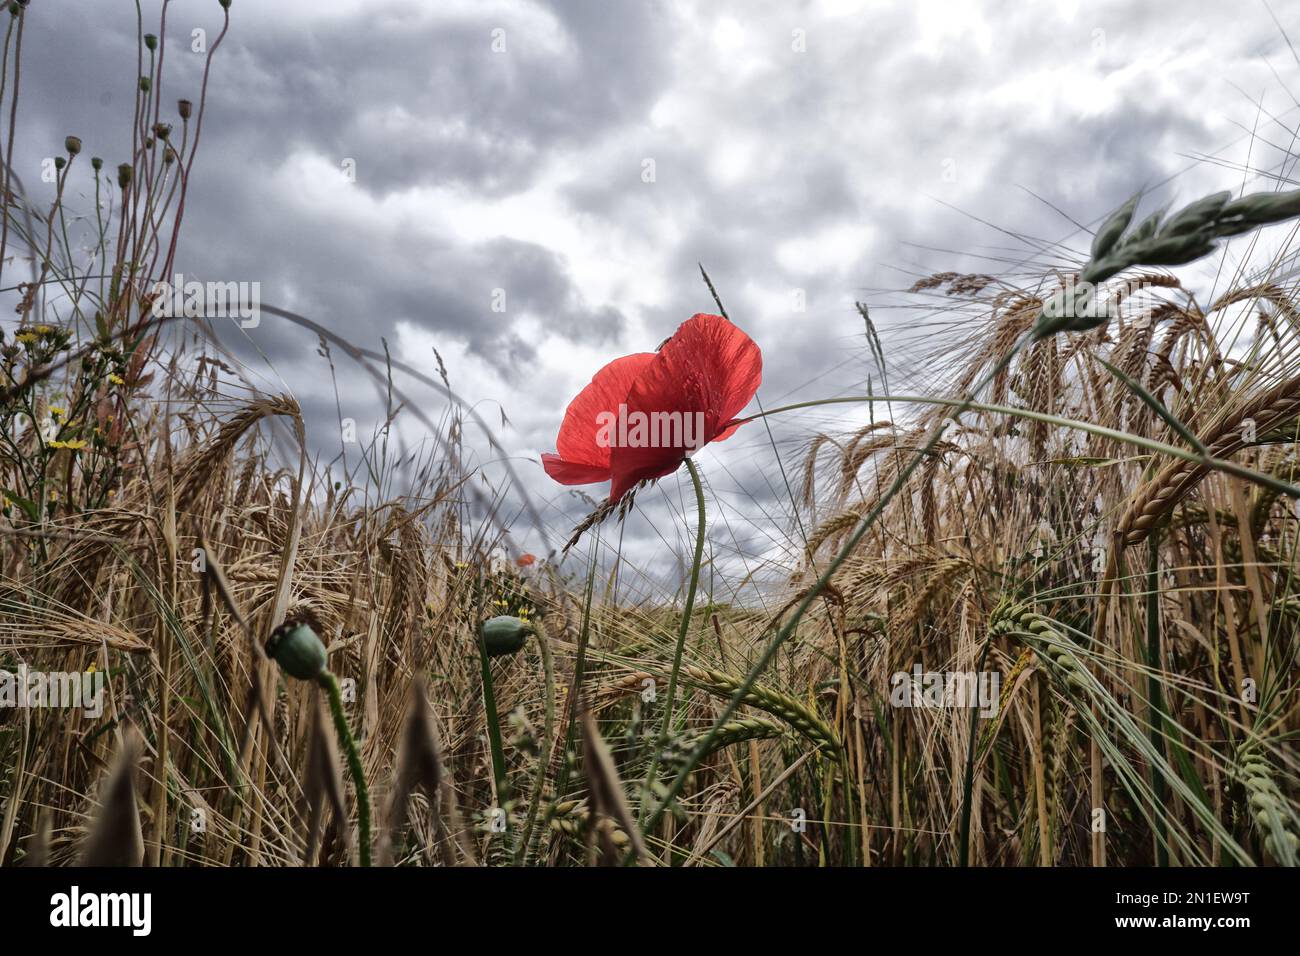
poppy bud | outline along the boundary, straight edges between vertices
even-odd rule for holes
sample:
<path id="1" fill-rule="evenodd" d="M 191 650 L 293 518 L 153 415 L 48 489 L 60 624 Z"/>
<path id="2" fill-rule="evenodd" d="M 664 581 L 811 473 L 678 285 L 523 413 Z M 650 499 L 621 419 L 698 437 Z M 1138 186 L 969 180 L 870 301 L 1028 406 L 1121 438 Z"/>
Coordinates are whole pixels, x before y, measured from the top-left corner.
<path id="1" fill-rule="evenodd" d="M 286 673 L 299 680 L 314 680 L 325 670 L 327 659 L 325 646 L 307 622 L 290 620 L 283 623 L 273 631 L 266 644 L 266 654 L 277 662 Z"/>
<path id="2" fill-rule="evenodd" d="M 118 182 L 120 187 L 124 190 L 128 188 L 131 184 L 133 176 L 133 167 L 128 163 L 123 163 L 118 166 Z"/>
<path id="3" fill-rule="evenodd" d="M 103 161 L 101 157 L 92 157 L 91 162 L 92 168 L 96 171 L 100 171 L 103 165 Z"/>
<path id="4" fill-rule="evenodd" d="M 514 655 L 522 648 L 528 636 L 534 633 L 533 628 L 526 622 L 515 617 L 503 615 L 491 618 L 482 624 L 481 631 L 486 650 L 489 657 Z"/>
<path id="5" fill-rule="evenodd" d="M 192 114 L 192 102 L 187 99 L 181 99 L 178 103 L 178 109 L 180 117 L 184 120 L 188 120 Z"/>
<path id="6" fill-rule="evenodd" d="M 146 48 L 152 51 L 156 50 L 158 37 L 150 32 L 144 35 L 144 41 Z"/>
<path id="7" fill-rule="evenodd" d="M 82 145 L 81 139 L 76 136 L 70 135 L 65 138 L 65 147 L 69 155 L 75 156 L 81 151 Z"/>
<path id="8" fill-rule="evenodd" d="M 139 80 L 139 88 L 141 92 L 148 93 L 151 88 L 151 79 L 147 76 L 141 76 Z"/>

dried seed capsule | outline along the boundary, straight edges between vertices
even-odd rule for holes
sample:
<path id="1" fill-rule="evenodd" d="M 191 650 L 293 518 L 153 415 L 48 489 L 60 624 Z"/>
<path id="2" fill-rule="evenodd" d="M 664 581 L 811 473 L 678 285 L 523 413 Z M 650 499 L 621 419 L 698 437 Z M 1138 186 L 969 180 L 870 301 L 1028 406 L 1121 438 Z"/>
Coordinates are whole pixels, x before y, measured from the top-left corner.
<path id="1" fill-rule="evenodd" d="M 81 151 L 82 145 L 81 139 L 76 136 L 70 135 L 65 138 L 65 148 L 69 155 L 75 156 Z"/>

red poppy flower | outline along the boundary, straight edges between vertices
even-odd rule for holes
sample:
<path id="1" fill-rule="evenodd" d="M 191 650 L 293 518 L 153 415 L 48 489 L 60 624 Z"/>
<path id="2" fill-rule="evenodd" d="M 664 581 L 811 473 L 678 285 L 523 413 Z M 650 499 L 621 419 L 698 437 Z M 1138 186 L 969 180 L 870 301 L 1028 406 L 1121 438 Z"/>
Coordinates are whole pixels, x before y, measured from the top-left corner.
<path id="1" fill-rule="evenodd" d="M 674 472 L 688 455 L 709 442 L 727 439 L 741 423 L 734 418 L 751 401 L 761 381 L 762 361 L 759 347 L 742 331 L 722 316 L 700 313 L 683 323 L 657 352 L 623 356 L 604 366 L 568 406 L 557 440 L 557 454 L 544 454 L 541 459 L 547 474 L 559 483 L 572 485 L 611 481 L 610 501 L 617 501 L 640 481 L 659 478 Z"/>
<path id="2" fill-rule="evenodd" d="M 536 556 L 530 553 L 525 553 L 516 558 L 515 564 L 519 567 L 528 567 L 532 565 L 536 562 Z"/>

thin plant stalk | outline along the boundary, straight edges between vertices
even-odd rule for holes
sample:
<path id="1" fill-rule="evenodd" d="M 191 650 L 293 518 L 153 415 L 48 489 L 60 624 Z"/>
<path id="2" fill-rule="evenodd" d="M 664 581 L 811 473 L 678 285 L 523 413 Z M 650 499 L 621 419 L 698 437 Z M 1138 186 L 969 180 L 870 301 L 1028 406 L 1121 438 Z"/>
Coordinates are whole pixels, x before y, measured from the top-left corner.
<path id="1" fill-rule="evenodd" d="M 642 803 L 639 815 L 644 819 L 645 810 L 658 767 L 660 753 L 668 741 L 680 669 L 693 611 L 698 584 L 706 529 L 706 511 L 704 493 L 698 469 L 692 459 L 687 457 L 685 461 L 695 493 L 697 508 L 697 523 L 694 553 L 677 638 L 672 666 L 665 695 L 663 716 L 660 729 L 658 743 L 652 754 L 645 784 L 646 799 Z"/>
<path id="2" fill-rule="evenodd" d="M 538 756 L 538 764 L 531 797 L 525 823 L 516 852 L 515 863 L 523 862 L 530 849 L 530 839 L 536 819 L 554 744 L 555 702 L 555 679 L 553 659 L 547 635 L 540 622 L 533 625 L 542 658 L 544 676 L 545 700 L 543 744 Z"/>
<path id="3" fill-rule="evenodd" d="M 316 679 L 326 694 L 337 733 L 343 747 L 356 793 L 359 831 L 359 859 L 361 867 L 369 867 L 371 863 L 371 815 L 369 793 L 364 771 L 354 737 L 349 727 L 343 707 L 341 691 L 337 678 L 331 671 L 326 670 Z"/>

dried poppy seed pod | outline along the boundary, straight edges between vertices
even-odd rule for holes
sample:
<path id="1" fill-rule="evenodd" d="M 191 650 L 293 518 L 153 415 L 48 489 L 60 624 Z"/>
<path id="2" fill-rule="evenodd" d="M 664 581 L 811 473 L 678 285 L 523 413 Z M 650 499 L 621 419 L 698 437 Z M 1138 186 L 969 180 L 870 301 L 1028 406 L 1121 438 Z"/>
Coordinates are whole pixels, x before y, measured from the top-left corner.
<path id="1" fill-rule="evenodd" d="M 326 647 L 306 621 L 291 621 L 283 623 L 274 630 L 266 644 L 266 653 L 289 675 L 300 680 L 314 680 L 325 671 L 327 660 Z"/>
<path id="2" fill-rule="evenodd" d="M 159 122 L 154 125 L 153 130 L 157 138 L 165 142 L 169 137 L 172 128 L 170 124 L 163 123 Z"/>
<path id="3" fill-rule="evenodd" d="M 80 153 L 82 146 L 82 142 L 80 138 L 74 135 L 70 135 L 65 138 L 65 148 L 69 155 L 75 156 Z"/>
<path id="4" fill-rule="evenodd" d="M 192 114 L 192 102 L 187 99 L 182 99 L 178 101 L 178 111 L 182 120 L 188 120 Z"/>
<path id="5" fill-rule="evenodd" d="M 124 163 L 117 166 L 119 187 L 124 190 L 128 188 L 131 184 L 133 176 L 133 166 L 128 163 Z"/>
<path id="6" fill-rule="evenodd" d="M 156 35 L 150 33 L 144 35 L 144 41 L 146 48 L 152 51 L 156 50 L 158 39 Z"/>
<path id="7" fill-rule="evenodd" d="M 535 633 L 531 625 L 513 616 L 503 615 L 490 618 L 481 625 L 481 633 L 488 656 L 492 657 L 513 655 L 521 649 L 529 636 Z"/>

